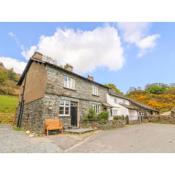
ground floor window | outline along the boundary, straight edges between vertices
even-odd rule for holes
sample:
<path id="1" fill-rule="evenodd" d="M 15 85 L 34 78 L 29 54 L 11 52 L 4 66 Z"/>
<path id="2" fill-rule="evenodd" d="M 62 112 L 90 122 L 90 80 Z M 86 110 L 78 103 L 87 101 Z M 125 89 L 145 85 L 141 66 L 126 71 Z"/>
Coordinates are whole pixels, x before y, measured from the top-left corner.
<path id="1" fill-rule="evenodd" d="M 100 113 L 100 104 L 93 104 L 92 106 L 94 111 L 98 114 Z"/>
<path id="2" fill-rule="evenodd" d="M 66 100 L 60 100 L 59 111 L 59 115 L 62 116 L 70 116 L 70 101 Z"/>
<path id="3" fill-rule="evenodd" d="M 112 116 L 116 116 L 118 111 L 117 109 L 112 109 Z"/>
<path id="4" fill-rule="evenodd" d="M 144 116 L 144 112 L 139 112 L 140 117 L 141 116 Z"/>

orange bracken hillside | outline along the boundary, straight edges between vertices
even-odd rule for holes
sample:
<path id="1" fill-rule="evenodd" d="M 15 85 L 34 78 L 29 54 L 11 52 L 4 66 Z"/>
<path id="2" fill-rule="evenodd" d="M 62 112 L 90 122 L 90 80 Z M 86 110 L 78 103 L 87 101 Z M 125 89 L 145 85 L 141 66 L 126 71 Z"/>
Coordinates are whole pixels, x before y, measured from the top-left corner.
<path id="1" fill-rule="evenodd" d="M 168 90 L 164 93 L 162 94 L 153 94 L 143 91 L 134 91 L 129 93 L 128 96 L 130 98 L 142 103 L 150 106 L 163 112 L 163 111 L 167 111 L 173 109 L 171 108 L 175 107 L 175 89 L 172 88 Z"/>

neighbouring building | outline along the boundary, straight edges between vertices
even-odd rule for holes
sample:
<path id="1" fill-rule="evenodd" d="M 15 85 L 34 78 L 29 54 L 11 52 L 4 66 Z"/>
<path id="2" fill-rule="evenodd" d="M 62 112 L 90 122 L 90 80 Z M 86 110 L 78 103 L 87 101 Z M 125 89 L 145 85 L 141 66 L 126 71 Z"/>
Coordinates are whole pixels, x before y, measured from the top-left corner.
<path id="1" fill-rule="evenodd" d="M 59 117 L 62 121 L 65 127 L 69 127 L 73 126 L 78 127 L 82 118 L 89 108 L 93 108 L 97 114 L 102 111 L 110 111 L 110 105 L 108 105 L 106 96 L 109 90 L 109 88 L 101 84 L 94 81 L 92 76 L 88 76 L 87 78 L 81 76 L 73 72 L 73 67 L 67 63 L 64 68 L 56 65 L 54 61 L 50 58 L 45 56 L 38 52 L 35 52 L 28 62 L 27 66 L 22 74 L 18 83 L 20 87 L 20 101 L 17 113 L 17 126 L 22 127 L 39 132 L 43 132 L 43 123 L 46 118 L 55 118 Z"/>
<path id="2" fill-rule="evenodd" d="M 157 114 L 158 112 L 158 111 L 148 106 L 137 102 L 122 95 L 114 93 L 111 89 L 109 89 L 109 93 L 107 95 L 107 103 L 111 105 L 112 106 L 111 111 L 110 119 L 112 120 L 114 116 L 119 116 L 128 117 L 129 121 L 141 121 L 144 117 Z"/>

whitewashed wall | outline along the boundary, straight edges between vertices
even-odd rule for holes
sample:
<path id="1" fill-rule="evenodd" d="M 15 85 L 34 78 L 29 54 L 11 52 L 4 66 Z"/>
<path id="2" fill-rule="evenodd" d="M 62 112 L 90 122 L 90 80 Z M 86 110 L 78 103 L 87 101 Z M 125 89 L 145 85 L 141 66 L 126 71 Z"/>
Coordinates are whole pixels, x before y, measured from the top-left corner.
<path id="1" fill-rule="evenodd" d="M 112 116 L 122 115 L 127 116 L 125 115 L 129 115 L 129 110 L 123 106 L 121 105 L 120 104 L 120 103 L 124 103 L 128 105 L 129 105 L 129 101 L 127 100 L 112 96 L 108 94 L 107 97 L 107 102 L 111 105 L 113 106 L 112 111 Z M 116 98 L 116 102 L 115 100 Z"/>
<path id="2" fill-rule="evenodd" d="M 138 118 L 138 112 L 135 110 L 129 110 L 129 114 L 128 117 L 129 115 L 129 120 L 137 120 Z"/>
<path id="3" fill-rule="evenodd" d="M 115 97 L 111 95 L 107 94 L 107 103 L 108 103 L 113 106 L 112 111 L 112 116 L 110 116 L 110 120 L 114 119 L 113 118 L 113 116 L 119 116 L 123 115 L 125 116 L 129 116 L 129 120 L 137 120 L 138 118 L 138 114 L 136 110 L 130 110 L 127 108 L 119 104 L 122 103 L 128 105 L 130 104 L 129 100 L 124 99 L 117 97 Z"/>

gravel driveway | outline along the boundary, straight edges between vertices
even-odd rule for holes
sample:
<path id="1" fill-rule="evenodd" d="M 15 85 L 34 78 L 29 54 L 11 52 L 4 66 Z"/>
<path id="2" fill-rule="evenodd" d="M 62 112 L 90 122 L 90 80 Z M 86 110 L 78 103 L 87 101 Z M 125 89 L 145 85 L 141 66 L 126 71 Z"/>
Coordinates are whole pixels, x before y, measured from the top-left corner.
<path id="1" fill-rule="evenodd" d="M 112 152 L 119 153 L 172 153 L 170 152 L 175 153 L 175 125 L 167 124 L 157 124 L 150 123 L 146 124 L 128 126 L 123 128 L 112 130 L 104 131 L 92 137 L 84 143 L 78 146 L 73 149 L 69 150 L 69 152 L 85 152 L 83 153 L 92 152 L 103 153 L 107 152 L 112 153 Z"/>
<path id="2" fill-rule="evenodd" d="M 34 137 L 30 138 L 22 131 L 17 131 L 13 130 L 10 126 L 6 125 L 0 125 L 0 153 L 16 152 L 19 153 L 23 152 L 26 153 L 48 153 L 56 152 L 54 153 L 69 152 L 85 152 L 83 153 L 92 152 L 97 152 L 102 153 L 109 152 L 109 153 L 113 152 L 118 153 L 116 152 L 133 153 L 168 153 L 172 152 L 175 153 L 175 125 L 167 124 L 157 124 L 149 123 L 146 124 L 127 126 L 123 128 L 105 131 L 96 132 L 92 134 L 86 135 L 62 135 L 52 136 Z"/>
<path id="3" fill-rule="evenodd" d="M 15 131 L 11 126 L 7 125 L 0 125 L 0 153 L 41 153 L 48 153 L 59 152 L 63 152 L 63 150 L 50 140 L 44 137 L 32 137 L 32 138 L 26 135 L 25 132 L 21 131 Z"/>

